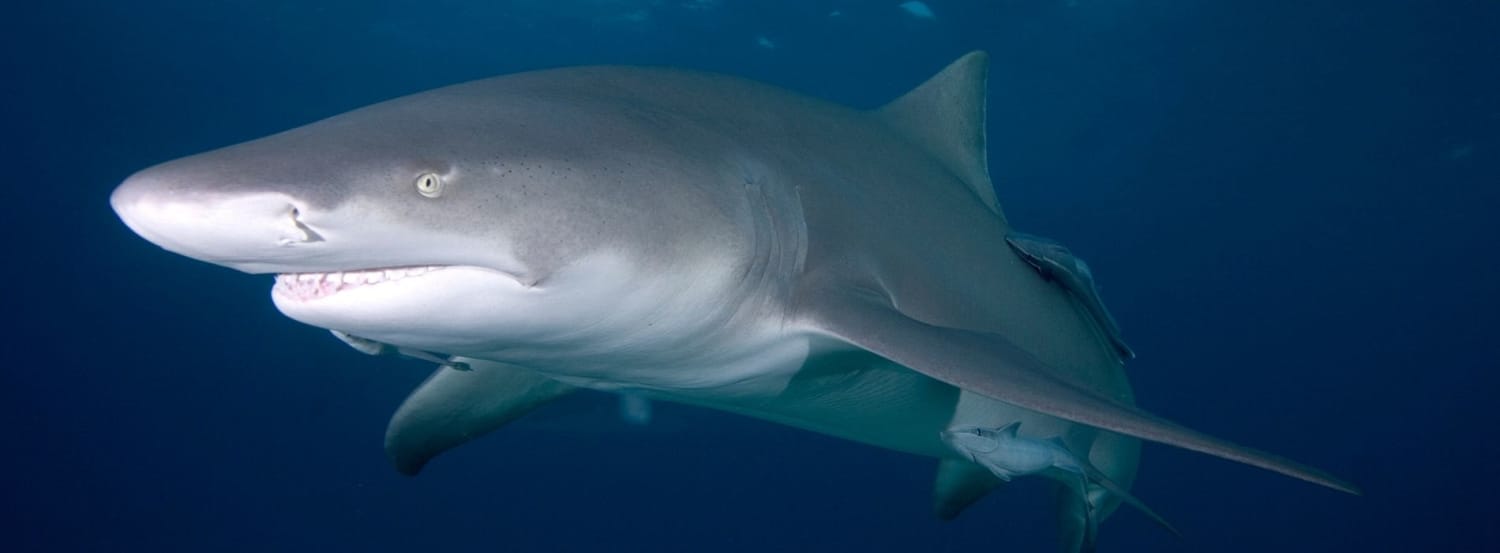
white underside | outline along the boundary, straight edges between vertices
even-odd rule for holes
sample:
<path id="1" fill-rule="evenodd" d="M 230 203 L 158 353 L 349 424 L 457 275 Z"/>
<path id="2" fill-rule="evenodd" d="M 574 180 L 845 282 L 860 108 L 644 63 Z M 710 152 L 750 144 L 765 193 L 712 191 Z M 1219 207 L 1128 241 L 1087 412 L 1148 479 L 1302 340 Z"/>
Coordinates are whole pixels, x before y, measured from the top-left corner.
<path id="1" fill-rule="evenodd" d="M 731 282 L 715 268 L 680 274 L 677 279 L 639 278 L 633 267 L 608 255 L 576 264 L 530 288 L 502 272 L 474 267 L 412 267 L 279 276 L 271 294 L 279 310 L 298 321 L 391 345 L 522 366 L 567 384 L 597 390 L 630 392 L 736 412 L 875 445 L 930 456 L 953 455 L 939 440 L 941 430 L 960 425 L 999 426 L 1023 419 L 1025 429 L 1045 436 L 1065 433 L 1069 427 L 1061 421 L 972 394 L 958 393 L 914 372 L 889 363 L 811 378 L 802 373 L 815 349 L 827 346 L 813 332 L 785 326 L 779 317 L 726 311 L 741 301 L 713 283 Z"/>
<path id="2" fill-rule="evenodd" d="M 999 426 L 1023 418 L 1028 430 L 1059 431 L 1058 421 L 972 394 L 918 393 L 916 389 L 940 390 L 925 376 L 891 365 L 813 379 L 798 376 L 814 353 L 815 335 L 802 329 L 784 327 L 774 319 L 747 317 L 704 331 L 705 323 L 726 304 L 722 293 L 699 285 L 713 275 L 684 278 L 670 286 L 631 287 L 628 267 L 601 258 L 559 275 L 540 286 L 528 287 L 501 272 L 473 267 L 411 267 L 278 276 L 271 295 L 279 310 L 295 320 L 387 344 L 523 366 L 567 384 L 596 390 L 633 392 L 736 412 L 893 449 L 934 456 L 948 455 L 937 436 L 943 429 L 962 424 Z"/>

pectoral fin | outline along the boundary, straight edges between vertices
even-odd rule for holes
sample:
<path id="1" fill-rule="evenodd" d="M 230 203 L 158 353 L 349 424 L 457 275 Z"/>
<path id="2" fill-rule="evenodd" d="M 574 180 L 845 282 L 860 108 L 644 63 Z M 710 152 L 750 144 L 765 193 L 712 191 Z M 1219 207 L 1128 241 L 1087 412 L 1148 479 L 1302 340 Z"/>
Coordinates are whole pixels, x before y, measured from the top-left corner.
<path id="1" fill-rule="evenodd" d="M 1146 440 L 1167 444 L 1244 463 L 1349 493 L 1359 493 L 1355 486 L 1324 472 L 1278 456 L 1239 445 L 1182 426 L 1064 380 L 1058 372 L 1001 335 L 935 326 L 905 316 L 882 298 L 840 290 L 821 290 L 803 295 L 802 318 L 814 331 L 869 351 L 950 385 L 1047 415 Z"/>
<path id="2" fill-rule="evenodd" d="M 441 366 L 403 402 L 391 419 L 386 432 L 385 448 L 397 470 L 404 474 L 415 475 L 431 459 L 441 453 L 494 430 L 522 416 L 541 405 L 576 389 L 528 370 L 499 363 L 457 357 L 454 364 Z"/>
<path id="3" fill-rule="evenodd" d="M 936 515 L 942 520 L 951 520 L 957 517 L 961 511 L 983 497 L 1003 482 L 987 469 L 970 461 L 947 458 L 940 460 L 933 491 L 934 509 Z"/>

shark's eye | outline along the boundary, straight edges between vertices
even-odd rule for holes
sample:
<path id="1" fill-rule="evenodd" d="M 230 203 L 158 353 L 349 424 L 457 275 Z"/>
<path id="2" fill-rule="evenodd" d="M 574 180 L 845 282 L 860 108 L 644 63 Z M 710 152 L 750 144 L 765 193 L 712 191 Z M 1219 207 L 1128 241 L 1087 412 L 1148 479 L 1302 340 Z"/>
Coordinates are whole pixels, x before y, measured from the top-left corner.
<path id="1" fill-rule="evenodd" d="M 423 196 L 429 198 L 437 198 L 442 194 L 443 184 L 441 177 L 434 173 L 423 173 L 416 178 L 415 183 L 418 192 Z"/>

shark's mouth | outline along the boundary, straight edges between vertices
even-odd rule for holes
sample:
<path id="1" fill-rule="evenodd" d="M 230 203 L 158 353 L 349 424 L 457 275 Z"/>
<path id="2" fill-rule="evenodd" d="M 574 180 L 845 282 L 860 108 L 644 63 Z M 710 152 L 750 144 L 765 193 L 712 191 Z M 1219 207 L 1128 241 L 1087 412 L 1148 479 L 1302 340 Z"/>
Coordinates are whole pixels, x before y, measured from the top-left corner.
<path id="1" fill-rule="evenodd" d="M 350 289 L 384 284 L 422 275 L 443 269 L 443 266 L 410 266 L 389 268 L 357 270 L 323 273 L 285 273 L 277 275 L 272 293 L 300 301 L 308 301 L 330 296 Z"/>

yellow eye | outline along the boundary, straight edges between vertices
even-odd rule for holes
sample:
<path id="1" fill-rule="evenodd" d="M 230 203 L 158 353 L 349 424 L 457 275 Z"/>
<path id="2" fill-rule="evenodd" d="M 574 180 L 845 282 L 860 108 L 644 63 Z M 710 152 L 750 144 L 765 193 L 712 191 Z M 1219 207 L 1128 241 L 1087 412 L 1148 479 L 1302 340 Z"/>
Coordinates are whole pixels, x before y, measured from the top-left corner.
<path id="1" fill-rule="evenodd" d="M 423 173 L 416 178 L 415 183 L 417 191 L 423 196 L 429 198 L 436 198 L 441 195 L 443 188 L 443 182 L 440 176 L 434 173 Z"/>

